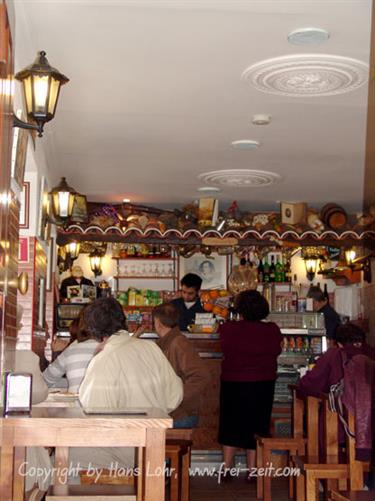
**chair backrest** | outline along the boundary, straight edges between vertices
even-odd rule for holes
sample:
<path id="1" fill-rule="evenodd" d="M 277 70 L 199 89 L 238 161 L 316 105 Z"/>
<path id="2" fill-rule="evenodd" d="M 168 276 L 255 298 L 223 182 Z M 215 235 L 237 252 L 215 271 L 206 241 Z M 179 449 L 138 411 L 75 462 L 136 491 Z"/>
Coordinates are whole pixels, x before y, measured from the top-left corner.
<path id="1" fill-rule="evenodd" d="M 332 410 L 329 403 L 329 399 L 328 395 L 322 395 L 323 407 L 324 435 L 324 442 L 326 455 L 339 458 L 339 417 L 336 411 Z M 346 454 L 349 470 L 349 478 L 350 490 L 357 491 L 363 489 L 363 485 L 364 463 L 360 461 L 356 460 L 356 442 L 353 433 L 351 434 L 346 434 Z M 351 432 L 354 432 L 355 428 L 355 418 L 352 412 L 348 412 L 347 421 Z"/>
<path id="2" fill-rule="evenodd" d="M 313 456 L 319 456 L 319 409 L 321 401 L 319 398 L 310 396 L 306 398 L 307 422 L 307 451 L 308 455 Z"/>
<path id="3" fill-rule="evenodd" d="M 303 438 L 304 434 L 303 417 L 304 419 L 305 402 L 303 398 L 299 398 L 296 385 L 290 385 L 290 389 L 292 393 L 293 400 L 292 401 L 292 434 L 293 438 Z"/>

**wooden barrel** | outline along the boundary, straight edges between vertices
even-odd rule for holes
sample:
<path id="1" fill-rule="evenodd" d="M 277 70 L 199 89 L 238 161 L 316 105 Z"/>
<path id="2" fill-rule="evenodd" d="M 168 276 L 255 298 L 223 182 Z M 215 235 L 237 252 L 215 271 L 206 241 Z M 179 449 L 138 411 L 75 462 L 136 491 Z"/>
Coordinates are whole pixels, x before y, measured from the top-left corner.
<path id="1" fill-rule="evenodd" d="M 321 210 L 320 215 L 320 219 L 329 227 L 333 229 L 339 229 L 347 224 L 347 215 L 344 209 L 338 205 L 334 203 L 327 203 Z"/>

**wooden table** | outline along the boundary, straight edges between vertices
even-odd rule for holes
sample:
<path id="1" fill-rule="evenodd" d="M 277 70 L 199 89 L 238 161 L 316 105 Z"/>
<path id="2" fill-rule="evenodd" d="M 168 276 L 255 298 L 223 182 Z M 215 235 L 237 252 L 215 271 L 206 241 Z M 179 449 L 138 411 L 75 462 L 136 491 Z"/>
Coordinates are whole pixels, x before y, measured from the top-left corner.
<path id="1" fill-rule="evenodd" d="M 142 475 L 142 484 L 136 499 L 144 501 L 164 501 L 165 480 L 162 473 L 164 466 L 166 429 L 172 427 L 173 421 L 168 415 L 158 409 L 143 409 L 148 415 L 86 415 L 80 407 L 71 408 L 51 407 L 33 408 L 32 417 L 12 417 L 1 418 L 2 432 L 0 492 L 1 501 L 22 500 L 21 494 L 24 479 L 17 472 L 17 463 L 24 459 L 25 447 L 56 447 L 55 462 L 55 467 L 62 469 L 68 466 L 68 455 L 69 447 L 135 447 L 142 448 L 143 454 L 142 461 L 147 474 Z M 63 478 L 57 474 L 55 483 L 63 484 Z M 22 454 L 15 454 L 15 448 L 21 448 Z"/>

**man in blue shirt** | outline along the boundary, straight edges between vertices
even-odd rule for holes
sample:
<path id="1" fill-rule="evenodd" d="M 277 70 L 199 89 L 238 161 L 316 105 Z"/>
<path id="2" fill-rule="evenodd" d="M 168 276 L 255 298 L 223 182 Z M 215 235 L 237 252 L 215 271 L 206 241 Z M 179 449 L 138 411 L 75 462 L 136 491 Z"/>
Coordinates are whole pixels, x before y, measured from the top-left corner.
<path id="1" fill-rule="evenodd" d="M 194 323 L 196 313 L 202 313 L 205 311 L 202 306 L 200 301 L 199 294 L 202 283 L 202 279 L 197 275 L 193 273 L 187 273 L 181 280 L 181 297 L 173 300 L 171 302 L 177 309 L 179 313 L 179 329 L 183 331 L 187 330 L 188 325 Z"/>

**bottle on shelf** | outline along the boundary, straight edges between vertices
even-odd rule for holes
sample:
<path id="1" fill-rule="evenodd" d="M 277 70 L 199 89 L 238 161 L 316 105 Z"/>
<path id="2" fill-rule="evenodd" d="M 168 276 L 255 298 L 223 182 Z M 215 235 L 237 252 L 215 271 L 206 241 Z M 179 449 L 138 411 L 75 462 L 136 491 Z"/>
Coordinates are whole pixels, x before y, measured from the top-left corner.
<path id="1" fill-rule="evenodd" d="M 235 321 L 237 318 L 237 314 L 236 309 L 235 309 L 233 300 L 231 300 L 228 307 L 228 320 L 231 321 Z"/>
<path id="2" fill-rule="evenodd" d="M 284 277 L 285 282 L 290 283 L 292 282 L 292 280 L 291 265 L 290 260 L 287 259 L 285 262 L 284 267 Z"/>
<path id="3" fill-rule="evenodd" d="M 324 290 L 323 294 L 325 299 L 327 300 L 327 304 L 329 304 L 329 295 L 328 291 L 327 284 L 324 284 Z"/>
<path id="4" fill-rule="evenodd" d="M 284 270 L 284 266 L 281 258 L 281 260 L 280 261 L 278 257 L 276 262 L 275 269 L 275 281 L 280 283 L 285 281 Z"/>
<path id="5" fill-rule="evenodd" d="M 275 282 L 275 272 L 276 270 L 274 260 L 274 256 L 271 256 L 271 263 L 269 269 L 269 281 L 271 282 Z"/>
<path id="6" fill-rule="evenodd" d="M 262 259 L 259 260 L 258 271 L 258 282 L 262 283 L 264 280 L 264 268 L 263 264 Z"/>
<path id="7" fill-rule="evenodd" d="M 263 272 L 263 281 L 266 283 L 270 281 L 270 268 L 268 260 L 268 256 L 267 255 L 264 259 Z"/>

